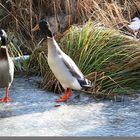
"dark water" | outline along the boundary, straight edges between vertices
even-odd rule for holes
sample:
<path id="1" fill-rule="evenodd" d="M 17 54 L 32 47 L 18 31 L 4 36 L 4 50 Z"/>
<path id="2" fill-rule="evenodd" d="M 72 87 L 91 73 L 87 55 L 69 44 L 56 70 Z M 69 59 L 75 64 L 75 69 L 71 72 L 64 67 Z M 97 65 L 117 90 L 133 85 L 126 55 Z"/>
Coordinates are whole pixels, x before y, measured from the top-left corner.
<path id="1" fill-rule="evenodd" d="M 63 103 L 58 107 L 53 107 L 56 105 L 55 101 L 59 96 L 53 93 L 48 93 L 42 90 L 38 89 L 35 83 L 34 79 L 39 79 L 37 78 L 15 78 L 14 84 L 12 86 L 10 90 L 10 95 L 15 101 L 10 103 L 4 104 L 6 103 L 0 103 L 0 136 L 140 136 L 140 97 L 134 99 L 129 97 L 123 102 L 114 102 L 110 101 L 96 102 L 92 97 L 88 95 L 82 94 L 80 100 L 77 98 L 72 100 L 67 103 Z M 4 96 L 6 90 L 1 90 L 0 93 L 1 96 Z"/>

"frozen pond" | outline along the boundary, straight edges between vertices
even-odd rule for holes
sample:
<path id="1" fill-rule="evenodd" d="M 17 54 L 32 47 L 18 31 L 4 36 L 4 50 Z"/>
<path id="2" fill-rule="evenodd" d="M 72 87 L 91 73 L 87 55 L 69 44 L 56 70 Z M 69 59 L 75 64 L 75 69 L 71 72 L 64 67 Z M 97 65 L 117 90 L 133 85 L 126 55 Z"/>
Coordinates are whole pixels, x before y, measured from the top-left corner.
<path id="1" fill-rule="evenodd" d="M 75 98 L 67 103 L 63 103 L 58 107 L 53 107 L 56 105 L 55 101 L 58 97 L 58 95 L 53 93 L 48 93 L 40 89 L 38 89 L 35 83 L 34 78 L 15 78 L 14 83 L 10 90 L 10 95 L 15 101 L 10 103 L 4 104 L 6 103 L 0 103 L 0 136 L 140 136 L 140 97 L 135 99 L 131 98 L 127 98 L 124 102 L 118 102 L 106 101 L 98 102 L 94 100 L 91 96 L 82 94 L 80 98 Z M 0 93 L 1 96 L 4 96 L 6 90 L 1 90 Z"/>

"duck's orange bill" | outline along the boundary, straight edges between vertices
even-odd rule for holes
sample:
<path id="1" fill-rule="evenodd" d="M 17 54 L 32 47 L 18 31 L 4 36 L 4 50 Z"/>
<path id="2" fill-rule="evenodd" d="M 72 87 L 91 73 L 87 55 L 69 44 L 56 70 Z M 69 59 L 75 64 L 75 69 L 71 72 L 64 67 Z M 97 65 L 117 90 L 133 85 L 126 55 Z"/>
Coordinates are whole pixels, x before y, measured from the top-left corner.
<path id="1" fill-rule="evenodd" d="M 31 29 L 32 32 L 40 30 L 39 25 L 38 23 L 33 29 Z"/>

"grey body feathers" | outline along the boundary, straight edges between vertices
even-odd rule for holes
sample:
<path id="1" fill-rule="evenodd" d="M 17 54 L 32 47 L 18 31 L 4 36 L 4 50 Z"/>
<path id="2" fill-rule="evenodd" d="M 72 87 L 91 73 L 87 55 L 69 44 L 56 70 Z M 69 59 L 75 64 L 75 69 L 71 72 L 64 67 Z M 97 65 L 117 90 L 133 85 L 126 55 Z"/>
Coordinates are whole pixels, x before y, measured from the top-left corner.
<path id="1" fill-rule="evenodd" d="M 3 45 L 0 49 L 0 88 L 2 88 L 9 87 L 11 84 L 13 80 L 14 74 L 14 64 L 8 53 L 8 51 L 6 47 L 4 46 L 3 48 Z"/>

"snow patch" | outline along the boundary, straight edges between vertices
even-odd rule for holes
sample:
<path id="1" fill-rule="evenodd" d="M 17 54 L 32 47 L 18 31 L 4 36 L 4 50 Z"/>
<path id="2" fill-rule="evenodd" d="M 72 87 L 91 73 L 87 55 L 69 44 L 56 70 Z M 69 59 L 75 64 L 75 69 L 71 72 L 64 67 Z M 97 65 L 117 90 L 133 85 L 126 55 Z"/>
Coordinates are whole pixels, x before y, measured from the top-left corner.
<path id="1" fill-rule="evenodd" d="M 138 17 L 134 17 L 136 18 L 133 18 L 131 23 L 129 23 L 131 24 L 127 26 L 134 31 L 136 31 L 140 29 L 140 19 Z"/>

